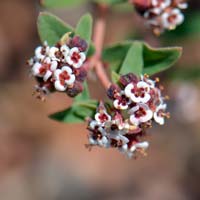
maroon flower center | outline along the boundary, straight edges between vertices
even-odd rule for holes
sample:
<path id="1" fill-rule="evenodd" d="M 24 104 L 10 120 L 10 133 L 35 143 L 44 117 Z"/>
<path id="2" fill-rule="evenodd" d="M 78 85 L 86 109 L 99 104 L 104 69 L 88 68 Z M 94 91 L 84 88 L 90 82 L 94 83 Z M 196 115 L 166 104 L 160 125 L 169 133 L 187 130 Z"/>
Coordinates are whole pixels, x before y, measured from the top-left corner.
<path id="1" fill-rule="evenodd" d="M 119 97 L 118 102 L 119 106 L 121 103 L 121 105 L 126 106 L 129 100 L 130 99 L 125 96 L 126 95 L 121 95 L 123 96 Z"/>
<path id="2" fill-rule="evenodd" d="M 76 52 L 74 52 L 71 57 L 71 61 L 72 59 L 74 63 L 78 63 L 80 58 L 81 58 L 80 54 Z"/>
<path id="3" fill-rule="evenodd" d="M 175 14 L 171 15 L 168 17 L 168 22 L 170 23 L 174 23 L 177 17 L 177 15 Z"/>
<path id="4" fill-rule="evenodd" d="M 134 88 L 130 91 L 137 97 L 140 97 L 144 98 L 146 90 L 145 88 Z"/>
<path id="5" fill-rule="evenodd" d="M 104 113 L 103 113 L 99 115 L 99 120 L 102 122 L 104 122 L 108 120 L 108 116 Z"/>
<path id="6" fill-rule="evenodd" d="M 44 65 L 43 63 L 39 70 L 39 74 L 44 75 L 50 68 L 50 64 L 48 64 L 44 63 Z"/>
<path id="7" fill-rule="evenodd" d="M 69 80 L 70 79 L 70 75 L 67 73 L 69 72 L 63 71 L 64 72 L 60 73 L 59 77 L 61 85 L 65 85 L 65 80 Z"/>
<path id="8" fill-rule="evenodd" d="M 144 108 L 140 107 L 135 113 L 135 117 L 138 118 L 139 118 L 146 115 L 146 112 Z"/>

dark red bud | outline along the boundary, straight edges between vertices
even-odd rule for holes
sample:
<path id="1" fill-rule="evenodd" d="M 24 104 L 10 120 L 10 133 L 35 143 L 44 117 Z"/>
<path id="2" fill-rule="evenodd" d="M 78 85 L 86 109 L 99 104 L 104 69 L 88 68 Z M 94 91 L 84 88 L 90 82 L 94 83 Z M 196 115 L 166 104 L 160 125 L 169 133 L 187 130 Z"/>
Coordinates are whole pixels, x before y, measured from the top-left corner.
<path id="1" fill-rule="evenodd" d="M 71 48 L 74 47 L 78 47 L 80 51 L 86 51 L 86 50 L 88 46 L 87 42 L 79 37 L 80 36 L 74 36 L 71 40 L 69 45 Z"/>
<path id="2" fill-rule="evenodd" d="M 132 73 L 127 73 L 129 74 L 123 75 L 121 76 L 119 80 L 119 81 L 122 85 L 122 86 L 126 87 L 129 83 L 134 82 L 132 83 L 137 83 L 138 81 L 138 80 L 137 76 Z"/>
<path id="3" fill-rule="evenodd" d="M 108 88 L 107 92 L 107 96 L 111 99 L 114 100 L 115 99 L 117 94 L 120 92 L 120 88 L 117 86 L 119 85 L 113 84 Z"/>
<path id="4" fill-rule="evenodd" d="M 83 85 L 79 82 L 77 81 L 73 84 L 75 85 L 71 88 L 68 88 L 66 91 L 66 93 L 69 95 L 67 96 L 74 97 L 76 96 L 83 91 Z"/>
<path id="5" fill-rule="evenodd" d="M 130 0 L 130 1 L 134 6 L 135 7 L 139 14 L 143 15 L 145 11 L 147 11 L 151 6 L 151 0 Z"/>
<path id="6" fill-rule="evenodd" d="M 77 69 L 76 70 L 75 68 L 74 73 L 76 77 L 76 80 L 82 82 L 86 79 L 87 75 L 87 70 L 83 67 Z"/>

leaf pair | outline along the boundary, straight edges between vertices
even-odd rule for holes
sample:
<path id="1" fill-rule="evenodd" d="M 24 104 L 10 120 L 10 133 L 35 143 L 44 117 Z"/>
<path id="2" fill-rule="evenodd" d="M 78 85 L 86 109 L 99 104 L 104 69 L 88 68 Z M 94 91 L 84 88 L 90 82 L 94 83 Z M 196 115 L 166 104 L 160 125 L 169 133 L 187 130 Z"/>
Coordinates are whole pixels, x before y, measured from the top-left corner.
<path id="1" fill-rule="evenodd" d="M 94 47 L 91 45 L 92 25 L 92 18 L 90 14 L 87 14 L 81 17 L 75 29 L 57 17 L 51 14 L 46 12 L 41 12 L 38 18 L 38 23 L 37 21 L 39 35 L 42 42 L 47 41 L 48 45 L 52 46 L 56 44 L 62 37 L 62 36 L 68 32 L 72 32 L 71 33 L 79 36 L 87 42 L 90 46 L 88 52 L 88 53 L 93 54 L 95 50 L 94 51 Z"/>

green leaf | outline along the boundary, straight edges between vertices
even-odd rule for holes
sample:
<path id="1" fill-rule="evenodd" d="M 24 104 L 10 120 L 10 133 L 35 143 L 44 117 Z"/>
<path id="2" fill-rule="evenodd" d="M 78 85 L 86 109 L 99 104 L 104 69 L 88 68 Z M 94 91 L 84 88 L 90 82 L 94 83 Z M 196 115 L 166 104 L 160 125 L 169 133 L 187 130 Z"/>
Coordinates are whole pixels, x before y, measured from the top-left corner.
<path id="1" fill-rule="evenodd" d="M 94 44 L 91 42 L 88 49 L 87 53 L 87 57 L 90 57 L 94 54 L 96 50 Z"/>
<path id="2" fill-rule="evenodd" d="M 126 0 L 95 0 L 95 2 L 103 4 L 112 5 L 119 4 L 120 3 L 124 3 L 128 1 Z"/>
<path id="3" fill-rule="evenodd" d="M 156 73 L 160 72 L 169 68 L 179 59 L 182 53 L 182 48 L 178 47 L 160 48 L 153 48 L 146 44 L 144 44 L 143 52 L 144 66 L 143 73 L 148 73 L 146 74 L 152 75 Z"/>
<path id="4" fill-rule="evenodd" d="M 143 71 L 143 44 L 140 42 L 133 42 L 133 43 L 129 49 L 124 60 L 119 72 L 119 74 L 126 74 L 130 72 L 134 73 L 136 75 L 141 75 Z"/>
<path id="5" fill-rule="evenodd" d="M 178 47 L 158 48 L 153 48 L 148 45 L 145 43 L 138 41 L 133 42 L 127 41 L 129 42 L 119 43 L 113 46 L 105 48 L 102 55 L 102 59 L 110 65 L 111 71 L 114 71 L 119 74 L 134 73 L 137 75 L 146 73 L 150 75 L 160 72 L 167 69 L 173 65 L 179 58 L 181 55 L 182 49 Z"/>
<path id="6" fill-rule="evenodd" d="M 46 7 L 51 8 L 59 8 L 59 7 L 61 8 L 67 6 L 76 6 L 80 5 L 85 2 L 87 2 L 87 0 L 41 0 L 41 4 Z"/>
<path id="7" fill-rule="evenodd" d="M 45 12 L 41 12 L 38 18 L 37 25 L 39 34 L 42 42 L 47 41 L 50 46 L 51 46 L 58 42 L 65 33 L 69 32 L 73 32 L 73 28 L 70 26 L 64 23 L 62 20 L 55 16 L 49 13 Z"/>
<path id="8" fill-rule="evenodd" d="M 66 110 L 55 113 L 49 116 L 49 118 L 57 121 L 68 123 L 79 123 L 83 121 L 83 120 L 80 116 L 76 115 L 75 110 L 74 111 L 73 107 L 67 109 Z"/>
<path id="9" fill-rule="evenodd" d="M 118 83 L 119 79 L 120 79 L 120 75 L 118 74 L 114 71 L 112 71 L 111 74 L 111 78 L 113 83 Z"/>
<path id="10" fill-rule="evenodd" d="M 121 43 L 118 43 L 112 46 L 105 48 L 102 53 L 102 59 L 109 64 L 110 69 L 118 73 L 125 57 L 131 45 L 131 42 L 125 42 Z"/>
<path id="11" fill-rule="evenodd" d="M 85 14 L 87 15 L 82 16 L 79 21 L 77 25 L 75 30 L 75 34 L 78 35 L 88 43 L 88 45 L 90 44 L 92 32 L 92 20 L 93 22 L 91 15 L 89 14 Z"/>
<path id="12" fill-rule="evenodd" d="M 74 102 L 74 104 L 69 108 L 63 111 L 55 113 L 48 117 L 54 120 L 66 123 L 79 123 L 84 122 L 86 118 L 91 117 L 89 118 L 93 118 L 94 114 L 95 114 L 98 103 L 97 101 L 93 100 L 88 100 L 84 101 Z"/>

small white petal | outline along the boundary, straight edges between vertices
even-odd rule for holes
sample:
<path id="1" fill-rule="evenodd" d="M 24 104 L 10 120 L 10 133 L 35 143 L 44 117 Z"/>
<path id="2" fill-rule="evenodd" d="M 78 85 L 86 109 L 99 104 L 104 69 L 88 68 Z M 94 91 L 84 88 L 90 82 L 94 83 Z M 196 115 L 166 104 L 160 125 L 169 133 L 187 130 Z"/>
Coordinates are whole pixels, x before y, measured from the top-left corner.
<path id="1" fill-rule="evenodd" d="M 63 66 L 61 70 L 63 71 L 61 72 L 65 71 L 69 74 L 73 73 L 72 72 L 72 69 L 71 68 L 67 66 Z"/>
<path id="2" fill-rule="evenodd" d="M 145 122 L 150 121 L 148 120 L 152 119 L 153 115 L 153 112 L 150 110 L 146 110 L 146 114 L 147 115 L 140 117 L 140 122 L 144 123 Z"/>
<path id="3" fill-rule="evenodd" d="M 130 147 L 130 152 L 134 152 L 136 150 L 136 146 L 134 145 L 132 145 L 131 149 Z"/>
<path id="4" fill-rule="evenodd" d="M 78 68 L 80 68 L 83 63 L 80 59 L 78 63 L 73 63 L 73 67 Z"/>
<path id="5" fill-rule="evenodd" d="M 48 53 L 49 57 L 51 58 L 55 57 L 55 53 L 60 50 L 56 47 L 51 47 Z"/>
<path id="6" fill-rule="evenodd" d="M 39 75 L 40 69 L 42 66 L 40 63 L 36 62 L 33 66 L 31 70 L 32 74 L 35 76 Z"/>
<path id="7" fill-rule="evenodd" d="M 67 45 L 62 45 L 60 49 L 64 54 L 65 52 L 65 55 L 69 54 L 70 49 L 69 48 Z"/>
<path id="8" fill-rule="evenodd" d="M 77 52 L 75 53 L 79 53 L 79 49 L 77 47 L 73 47 L 70 51 L 70 57 L 73 53 Z"/>
<path id="9" fill-rule="evenodd" d="M 65 80 L 65 81 L 67 85 L 71 85 L 75 82 L 75 78 L 76 79 L 74 74 L 72 74 L 71 76 L 70 74 L 70 79 L 69 80 Z"/>
<path id="10" fill-rule="evenodd" d="M 51 71 L 55 71 L 58 65 L 58 62 L 56 61 L 52 61 L 51 64 L 51 68 L 50 66 Z"/>
<path id="11" fill-rule="evenodd" d="M 66 60 L 69 65 L 72 65 L 73 63 L 73 61 L 70 56 L 67 56 Z"/>
<path id="12" fill-rule="evenodd" d="M 56 70 L 55 70 L 54 74 L 54 78 L 57 80 L 61 79 L 59 77 L 60 73 L 62 73 L 62 70 L 58 69 Z"/>
<path id="13" fill-rule="evenodd" d="M 51 77 L 52 73 L 50 70 L 47 70 L 43 78 L 43 79 L 45 82 Z"/>
<path id="14" fill-rule="evenodd" d="M 80 59 L 82 62 L 83 63 L 85 61 L 86 57 L 85 53 L 81 52 L 80 54 L 79 52 L 80 58 Z"/>
<path id="15" fill-rule="evenodd" d="M 61 91 L 65 91 L 67 87 L 61 84 L 59 80 L 56 80 L 54 83 L 54 85 L 56 89 L 56 90 Z"/>
<path id="16" fill-rule="evenodd" d="M 132 83 L 130 83 L 126 86 L 125 91 L 125 95 L 128 97 L 130 97 L 132 94 L 131 90 L 135 87 L 134 86 Z"/>
<path id="17" fill-rule="evenodd" d="M 142 142 L 135 144 L 136 148 L 148 149 L 147 148 L 149 147 L 149 143 L 145 141 L 146 142 Z"/>

